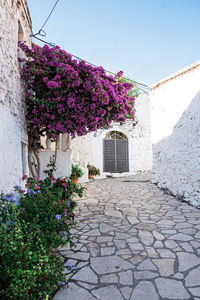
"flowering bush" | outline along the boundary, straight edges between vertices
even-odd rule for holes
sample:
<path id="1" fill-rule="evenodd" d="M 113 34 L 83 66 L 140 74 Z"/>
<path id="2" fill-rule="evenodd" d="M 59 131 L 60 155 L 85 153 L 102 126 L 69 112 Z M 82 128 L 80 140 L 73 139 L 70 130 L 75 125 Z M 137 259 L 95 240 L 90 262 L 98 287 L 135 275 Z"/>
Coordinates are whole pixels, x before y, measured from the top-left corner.
<path id="1" fill-rule="evenodd" d="M 99 128 L 103 128 L 109 125 L 113 121 L 125 121 L 124 115 L 128 114 L 135 116 L 130 103 L 134 101 L 134 97 L 128 96 L 128 91 L 133 87 L 129 82 L 122 83 L 117 80 L 122 76 L 123 72 L 119 72 L 115 77 L 106 75 L 105 70 L 101 67 L 93 67 L 82 61 L 73 60 L 71 55 L 57 47 L 50 48 L 46 45 L 42 47 L 35 46 L 32 50 L 20 41 L 19 46 L 25 52 L 27 59 L 23 60 L 22 69 L 22 74 L 26 84 L 26 93 L 27 115 L 28 127 L 29 133 L 36 135 L 36 133 L 40 135 L 47 134 L 48 137 L 55 139 L 61 133 L 68 133 L 72 135 L 84 135 L 88 132 L 95 131 Z"/>
<path id="2" fill-rule="evenodd" d="M 76 194 L 81 197 L 85 188 L 76 186 L 69 178 L 60 178 L 48 177 L 42 181 L 37 178 L 26 178 L 26 176 L 22 179 L 26 180 L 26 191 L 22 190 L 19 186 L 15 186 L 15 192 L 7 195 L 1 195 L 0 200 L 0 264 L 1 268 L 0 289 L 0 299 L 44 299 L 44 296 L 50 295 L 60 285 L 65 284 L 64 268 L 73 269 L 68 263 L 64 263 L 60 256 L 56 256 L 52 254 L 52 249 L 68 243 L 72 243 L 72 236 L 69 229 L 75 224 L 75 220 L 78 216 L 75 212 L 76 203 L 72 196 Z"/>
<path id="3" fill-rule="evenodd" d="M 100 170 L 95 167 L 95 166 L 88 164 L 87 166 L 89 175 L 94 175 L 92 176 L 100 175 Z"/>
<path id="4" fill-rule="evenodd" d="M 77 165 L 72 164 L 71 177 L 71 178 L 75 178 L 73 179 L 78 178 L 82 176 L 83 176 L 83 172 L 80 166 L 76 164 Z"/>

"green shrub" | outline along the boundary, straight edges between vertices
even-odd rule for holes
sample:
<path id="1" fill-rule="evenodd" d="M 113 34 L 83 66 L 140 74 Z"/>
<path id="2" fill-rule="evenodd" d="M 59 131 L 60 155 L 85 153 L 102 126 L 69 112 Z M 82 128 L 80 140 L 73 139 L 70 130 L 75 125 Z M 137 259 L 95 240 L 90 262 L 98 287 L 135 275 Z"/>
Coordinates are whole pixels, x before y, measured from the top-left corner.
<path id="1" fill-rule="evenodd" d="M 72 178 L 78 178 L 82 176 L 83 176 L 83 171 L 79 165 L 77 163 L 76 165 L 72 164 L 71 177 Z"/>
<path id="2" fill-rule="evenodd" d="M 73 194 L 78 194 L 81 198 L 84 188 L 74 185 L 70 178 L 57 178 L 49 177 L 43 180 L 36 178 L 28 178 L 26 183 L 27 191 L 22 191 L 20 187 L 16 187 L 16 192 L 8 195 L 1 195 L 0 200 L 0 266 L 1 270 L 0 285 L 0 299 L 45 299 L 46 295 L 51 295 L 59 285 L 65 284 L 65 276 L 63 275 L 64 265 L 63 259 L 59 256 L 54 256 L 51 249 L 68 243 L 72 243 L 72 236 L 69 229 L 74 225 L 76 216 L 75 211 L 76 203 L 73 199 Z"/>
<path id="3" fill-rule="evenodd" d="M 100 175 L 100 170 L 95 167 L 95 166 L 88 164 L 87 166 L 89 175 L 94 175 L 92 176 Z"/>

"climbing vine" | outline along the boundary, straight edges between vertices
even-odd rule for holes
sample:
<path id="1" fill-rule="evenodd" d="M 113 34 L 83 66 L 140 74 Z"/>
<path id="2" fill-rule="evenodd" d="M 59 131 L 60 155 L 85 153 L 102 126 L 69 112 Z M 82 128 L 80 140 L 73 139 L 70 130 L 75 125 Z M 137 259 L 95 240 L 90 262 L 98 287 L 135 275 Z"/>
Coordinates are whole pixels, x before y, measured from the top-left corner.
<path id="1" fill-rule="evenodd" d="M 40 136 L 46 135 L 52 140 L 56 140 L 59 134 L 67 133 L 73 136 L 77 135 L 82 136 L 92 131 L 109 126 L 112 121 L 119 122 L 125 122 L 127 114 L 134 118 L 134 111 L 131 104 L 135 99 L 130 95 L 129 91 L 133 88 L 132 84 L 125 82 L 119 82 L 124 72 L 120 71 L 115 77 L 107 75 L 103 67 L 94 67 L 82 61 L 73 60 L 72 56 L 57 46 L 51 48 L 45 44 L 43 47 L 35 46 L 30 50 L 27 45 L 20 42 L 19 46 L 26 55 L 26 59 L 20 59 L 22 71 L 22 76 L 25 82 L 26 90 L 27 124 L 30 143 L 30 149 L 34 150 L 37 157 L 37 150 L 40 146 Z"/>

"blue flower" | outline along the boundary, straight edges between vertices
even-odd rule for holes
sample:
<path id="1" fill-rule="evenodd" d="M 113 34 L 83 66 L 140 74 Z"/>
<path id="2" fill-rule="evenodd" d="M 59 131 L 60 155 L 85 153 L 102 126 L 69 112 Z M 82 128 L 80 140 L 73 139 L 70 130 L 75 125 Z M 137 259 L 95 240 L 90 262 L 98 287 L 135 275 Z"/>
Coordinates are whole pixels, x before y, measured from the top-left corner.
<path id="1" fill-rule="evenodd" d="M 14 204 L 15 200 L 14 193 L 10 193 L 8 196 L 8 201 L 13 202 Z"/>
<path id="2" fill-rule="evenodd" d="M 61 232 L 60 236 L 63 237 L 64 235 L 68 235 L 69 234 L 65 231 L 63 232 Z"/>
<path id="3" fill-rule="evenodd" d="M 69 263 L 67 261 L 64 265 L 64 266 L 72 268 L 71 267 L 73 266 Z"/>
<path id="4" fill-rule="evenodd" d="M 68 282 L 63 281 L 59 283 L 62 285 L 62 286 L 66 284 Z"/>
<path id="5" fill-rule="evenodd" d="M 2 195 L 1 198 L 4 200 L 8 200 L 7 196 L 6 195 Z"/>
<path id="6" fill-rule="evenodd" d="M 62 218 L 61 215 L 57 214 L 56 217 L 57 220 L 60 220 Z"/>
<path id="7" fill-rule="evenodd" d="M 14 221 L 10 221 L 9 225 L 10 223 L 10 226 L 13 222 Z"/>
<path id="8" fill-rule="evenodd" d="M 20 189 L 22 188 L 18 185 L 15 185 L 14 188 L 18 190 L 19 189 Z"/>
<path id="9" fill-rule="evenodd" d="M 28 191 L 28 195 L 31 196 L 32 190 L 30 188 Z"/>
<path id="10" fill-rule="evenodd" d="M 69 203 L 68 201 L 67 206 L 70 207 L 70 202 Z"/>

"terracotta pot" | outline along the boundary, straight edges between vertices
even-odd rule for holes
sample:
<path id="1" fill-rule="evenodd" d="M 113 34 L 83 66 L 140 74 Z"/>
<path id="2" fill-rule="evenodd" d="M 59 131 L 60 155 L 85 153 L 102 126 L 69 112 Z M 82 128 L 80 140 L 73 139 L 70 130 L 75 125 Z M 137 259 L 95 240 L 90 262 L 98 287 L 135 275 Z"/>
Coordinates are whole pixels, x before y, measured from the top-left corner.
<path id="1" fill-rule="evenodd" d="M 76 185 L 78 185 L 78 178 L 73 178 L 73 183 Z"/>
<path id="2" fill-rule="evenodd" d="M 93 175 L 91 174 L 88 175 L 89 179 L 93 179 Z"/>

